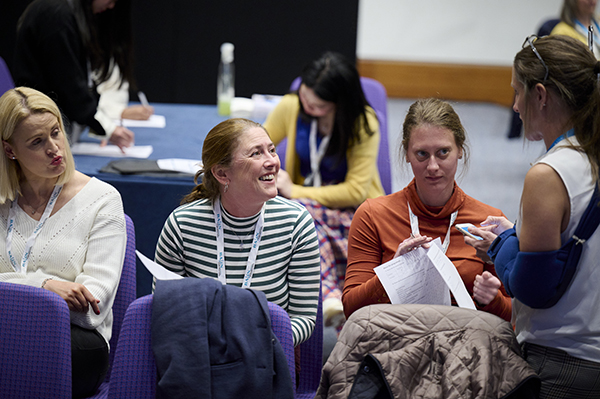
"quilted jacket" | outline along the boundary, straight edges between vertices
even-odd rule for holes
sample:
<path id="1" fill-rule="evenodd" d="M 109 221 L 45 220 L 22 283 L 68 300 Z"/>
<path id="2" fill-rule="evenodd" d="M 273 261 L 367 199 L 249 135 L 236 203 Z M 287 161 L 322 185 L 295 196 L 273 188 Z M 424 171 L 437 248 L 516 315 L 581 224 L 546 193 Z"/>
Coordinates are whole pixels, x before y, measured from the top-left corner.
<path id="1" fill-rule="evenodd" d="M 521 356 L 520 349 L 510 324 L 494 315 L 485 312 L 447 306 L 425 305 L 386 305 L 367 306 L 353 313 L 346 323 L 333 350 L 324 367 L 316 398 L 340 399 L 395 398 L 522 398 L 536 397 L 536 392 L 539 388 L 539 379 L 533 370 Z"/>

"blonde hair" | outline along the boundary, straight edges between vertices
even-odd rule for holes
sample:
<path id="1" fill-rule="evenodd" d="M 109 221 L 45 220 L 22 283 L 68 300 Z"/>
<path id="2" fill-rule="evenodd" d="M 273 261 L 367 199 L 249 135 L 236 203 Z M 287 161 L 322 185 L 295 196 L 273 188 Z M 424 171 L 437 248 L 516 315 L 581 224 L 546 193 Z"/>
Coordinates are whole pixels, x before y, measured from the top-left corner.
<path id="1" fill-rule="evenodd" d="M 439 99 L 431 98 L 418 100 L 410 106 L 403 124 L 403 135 L 399 151 L 401 158 L 405 158 L 407 152 L 410 139 L 413 130 L 423 124 L 427 124 L 450 130 L 453 134 L 457 147 L 463 151 L 463 162 L 466 168 L 468 163 L 469 151 L 466 141 L 466 133 L 458 115 L 450 104 Z"/>
<path id="2" fill-rule="evenodd" d="M 0 135 L 2 140 L 11 143 L 12 137 L 18 125 L 31 115 L 36 114 L 50 113 L 56 117 L 60 127 L 60 132 L 64 141 L 64 152 L 63 157 L 66 167 L 65 171 L 58 178 L 56 185 L 67 183 L 75 173 L 74 161 L 68 141 L 65 135 L 65 128 L 59 108 L 54 101 L 44 94 L 34 89 L 23 87 L 18 87 L 5 92 L 0 98 Z M 0 160 L 0 204 L 14 200 L 20 191 L 20 182 L 23 176 L 19 163 L 9 158 L 3 150 L 3 155 Z"/>
<path id="3" fill-rule="evenodd" d="M 204 141 L 202 151 L 202 167 L 195 176 L 194 181 L 196 184 L 200 178 L 202 182 L 195 187 L 192 192 L 183 198 L 181 204 L 188 203 L 200 199 L 209 198 L 214 201 L 220 194 L 220 184 L 212 173 L 213 166 L 220 165 L 226 167 L 230 166 L 233 159 L 233 155 L 240 143 L 240 140 L 243 134 L 252 128 L 260 128 L 266 131 L 262 125 L 256 122 L 247 119 L 239 118 L 231 118 L 220 123 L 211 129 Z"/>

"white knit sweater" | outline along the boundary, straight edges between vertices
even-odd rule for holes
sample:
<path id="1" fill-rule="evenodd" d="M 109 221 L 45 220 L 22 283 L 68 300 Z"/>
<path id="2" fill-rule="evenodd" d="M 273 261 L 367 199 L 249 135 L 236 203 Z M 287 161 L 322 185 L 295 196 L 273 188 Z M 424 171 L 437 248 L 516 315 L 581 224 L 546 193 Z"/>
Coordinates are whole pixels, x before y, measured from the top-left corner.
<path id="1" fill-rule="evenodd" d="M 46 221 L 32 248 L 26 275 L 16 273 L 9 260 L 6 245 L 7 230 L 10 202 L 0 205 L 0 281 L 40 287 L 44 280 L 51 277 L 56 280 L 81 283 L 99 300 L 100 314 L 96 315 L 90 306 L 88 313 L 71 311 L 71 322 L 84 328 L 95 329 L 109 342 L 111 336 L 113 319 L 111 310 L 120 278 L 124 257 L 126 242 L 126 230 L 122 203 L 120 195 L 114 187 L 93 177 L 80 192 Z M 12 253 L 20 264 L 27 240 L 38 223 L 17 205 L 12 246 Z"/>

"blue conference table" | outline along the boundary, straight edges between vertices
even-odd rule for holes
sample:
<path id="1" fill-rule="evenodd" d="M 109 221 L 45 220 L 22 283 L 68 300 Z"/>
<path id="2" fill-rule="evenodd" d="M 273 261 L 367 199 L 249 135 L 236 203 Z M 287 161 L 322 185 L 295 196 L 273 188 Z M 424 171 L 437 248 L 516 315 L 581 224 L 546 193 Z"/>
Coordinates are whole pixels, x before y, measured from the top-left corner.
<path id="1" fill-rule="evenodd" d="M 165 221 L 169 215 L 180 203 L 182 197 L 189 193 L 195 185 L 191 175 L 182 176 L 136 175 L 126 175 L 111 173 L 104 173 L 99 171 L 110 162 L 121 158 L 75 155 L 76 169 L 87 175 L 95 177 L 112 185 L 119 191 L 122 197 L 125 211 L 132 219 L 135 225 L 137 250 L 153 260 L 157 241 Z M 218 116 L 216 106 L 181 104 L 153 104 L 156 115 L 164 115 L 166 119 L 166 128 L 148 128 L 134 127 L 130 128 L 135 134 L 135 145 L 153 145 L 153 151 L 148 159 L 154 160 L 168 158 L 201 159 L 202 144 L 209 130 L 227 117 Z M 151 293 L 152 276 L 137 259 L 137 297 Z M 94 141 L 83 135 L 80 141 Z"/>

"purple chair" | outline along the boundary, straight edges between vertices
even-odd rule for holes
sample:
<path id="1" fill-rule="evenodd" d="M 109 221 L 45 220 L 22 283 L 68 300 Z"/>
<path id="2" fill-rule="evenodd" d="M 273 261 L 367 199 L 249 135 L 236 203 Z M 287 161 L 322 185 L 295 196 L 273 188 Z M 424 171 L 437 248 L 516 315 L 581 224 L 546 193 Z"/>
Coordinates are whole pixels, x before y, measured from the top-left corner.
<path id="1" fill-rule="evenodd" d="M 391 168 L 389 152 L 387 98 L 387 93 L 385 88 L 381 83 L 374 79 L 366 77 L 361 77 L 361 84 L 367 101 L 375 111 L 380 125 L 380 142 L 378 159 L 377 163 L 382 185 L 386 194 L 392 194 L 392 185 Z M 283 165 L 285 157 L 287 139 L 285 139 L 277 146 L 277 152 Z M 290 91 L 294 91 L 298 89 L 302 78 L 298 77 L 292 83 L 290 87 Z"/>
<path id="2" fill-rule="evenodd" d="M 0 96 L 10 89 L 15 87 L 11 74 L 4 60 L 0 56 Z"/>
<path id="3" fill-rule="evenodd" d="M 108 395 L 109 398 L 124 398 L 151 399 L 155 397 L 157 371 L 151 347 L 151 320 L 153 295 L 149 294 L 133 301 L 125 313 L 118 343 L 116 348 L 114 348 L 115 354 Z"/>
<path id="4" fill-rule="evenodd" d="M 57 294 L 40 288 L 16 284 L 0 282 L 0 398 L 71 398 L 72 388 L 70 314 L 67 303 Z"/>
<path id="5" fill-rule="evenodd" d="M 113 313 L 113 319 L 112 334 L 110 342 L 109 368 L 105 379 L 99 388 L 97 392 L 92 398 L 104 398 L 108 397 L 109 385 L 112 372 L 112 366 L 124 316 L 128 307 L 136 298 L 136 256 L 135 251 L 136 247 L 135 236 L 135 229 L 132 219 L 127 215 L 125 215 L 127 234 L 127 241 L 124 262 L 119 285 L 112 309 Z"/>
<path id="6" fill-rule="evenodd" d="M 109 390 L 108 397 L 124 399 L 132 398 L 141 399 L 154 399 L 156 391 L 156 377 L 157 371 L 151 345 L 151 324 L 153 293 L 139 298 L 132 302 L 125 315 L 119 340 L 116 350 Z M 292 382 L 295 386 L 295 368 L 293 342 L 291 326 L 287 312 L 277 305 L 272 303 L 268 303 L 273 332 L 279 340 L 284 350 L 292 378 Z"/>
<path id="7" fill-rule="evenodd" d="M 311 337 L 300 345 L 300 357 L 301 359 L 299 380 L 295 398 L 310 399 L 314 398 L 320 382 L 323 360 L 323 320 L 322 301 L 321 286 L 319 289 L 319 298 L 315 328 Z"/>
<path id="8" fill-rule="evenodd" d="M 271 302 L 268 302 L 269 311 L 271 320 L 271 327 L 274 333 L 277 337 L 284 351 L 287 361 L 292 380 L 292 386 L 296 387 L 295 357 L 293 342 L 293 334 L 290 319 L 288 313 L 278 305 Z"/>

